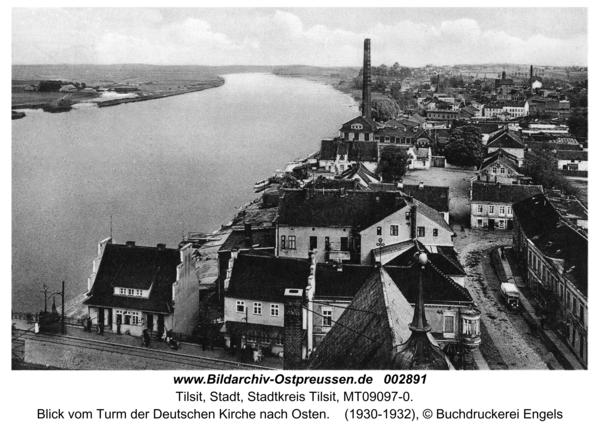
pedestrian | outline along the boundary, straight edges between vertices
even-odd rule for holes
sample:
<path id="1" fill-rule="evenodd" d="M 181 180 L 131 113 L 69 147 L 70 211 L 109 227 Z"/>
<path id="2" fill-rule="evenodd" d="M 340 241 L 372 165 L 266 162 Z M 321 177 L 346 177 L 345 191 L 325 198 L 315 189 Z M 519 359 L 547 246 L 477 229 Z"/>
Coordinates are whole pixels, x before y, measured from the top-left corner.
<path id="1" fill-rule="evenodd" d="M 117 334 L 121 334 L 121 322 L 119 321 L 117 321 Z"/>
<path id="2" fill-rule="evenodd" d="M 88 316 L 87 320 L 86 324 L 87 322 L 87 331 L 91 333 L 92 325 L 92 321 L 91 317 Z"/>
<path id="3" fill-rule="evenodd" d="M 98 322 L 98 327 L 97 325 L 98 333 L 99 335 L 103 336 L 104 331 L 104 327 L 102 322 Z"/>

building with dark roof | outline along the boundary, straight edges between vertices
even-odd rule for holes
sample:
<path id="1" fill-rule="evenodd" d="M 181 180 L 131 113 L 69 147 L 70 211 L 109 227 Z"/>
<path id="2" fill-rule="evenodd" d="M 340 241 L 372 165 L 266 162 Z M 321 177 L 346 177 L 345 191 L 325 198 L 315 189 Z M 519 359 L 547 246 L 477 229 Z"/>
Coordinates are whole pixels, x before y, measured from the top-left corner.
<path id="1" fill-rule="evenodd" d="M 431 208 L 436 210 L 443 216 L 445 221 L 449 224 L 449 204 L 450 196 L 449 187 L 434 186 L 426 185 L 421 182 L 419 185 L 411 184 L 406 184 L 402 183 L 398 184 L 398 190 L 404 194 L 413 197 Z"/>
<path id="2" fill-rule="evenodd" d="M 506 152 L 516 157 L 518 161 L 518 165 L 521 166 L 524 160 L 525 146 L 519 134 L 511 130 L 505 129 L 502 132 L 490 137 L 487 142 L 486 147 L 487 154 L 489 155 L 498 150 L 502 149 Z"/>
<path id="3" fill-rule="evenodd" d="M 421 202 L 396 192 L 383 192 L 340 190 L 283 190 L 280 197 L 279 214 L 277 225 L 277 255 L 299 258 L 305 258 L 309 251 L 314 251 L 318 261 L 341 260 L 370 264 L 373 259 L 371 251 L 381 242 L 390 244 L 414 237 L 429 245 L 453 246 L 454 233 L 440 213 Z"/>
<path id="4" fill-rule="evenodd" d="M 94 261 L 92 274 L 89 278 L 87 298 L 83 304 L 88 307 L 88 314 L 94 322 L 113 332 L 141 336 L 144 329 L 159 336 L 166 330 L 190 334 L 198 322 L 199 285 L 195 270 L 192 245 L 188 244 L 179 250 L 166 248 L 162 243 L 156 247 L 136 246 L 134 241 L 123 244 L 114 244 L 110 238 L 99 243 L 97 257 Z"/>
<path id="5" fill-rule="evenodd" d="M 471 228 L 506 229 L 513 229 L 513 219 L 512 206 L 513 204 L 537 194 L 541 193 L 543 189 L 541 185 L 513 185 L 503 184 L 499 182 L 495 183 L 490 183 L 474 181 L 471 185 L 470 197 L 471 215 Z"/>
<path id="6" fill-rule="evenodd" d="M 477 176 L 477 181 L 508 184 L 516 184 L 523 183 L 526 179 L 519 171 L 518 159 L 514 155 L 507 152 L 503 149 L 500 149 L 490 154 L 481 162 Z"/>
<path id="7" fill-rule="evenodd" d="M 224 334 L 227 347 L 233 347 L 239 350 L 244 345 L 267 348 L 276 354 L 283 351 L 285 331 L 284 326 L 284 317 L 285 289 L 293 289 L 304 291 L 307 285 L 311 264 L 308 259 L 297 259 L 279 258 L 272 256 L 240 253 L 232 258 L 231 268 L 228 272 L 224 283 L 225 287 L 224 315 L 225 323 L 222 330 Z"/>
<path id="8" fill-rule="evenodd" d="M 341 174 L 341 180 L 347 180 L 356 181 L 363 187 L 368 187 L 374 183 L 380 183 L 380 179 L 379 176 L 372 172 L 360 161 L 357 165 L 345 171 Z"/>
<path id="9" fill-rule="evenodd" d="M 339 130 L 339 137 L 347 141 L 374 141 L 374 134 L 378 127 L 377 123 L 371 119 L 363 116 L 359 116 L 343 124 Z"/>
<path id="10" fill-rule="evenodd" d="M 578 148 L 575 150 L 557 150 L 556 155 L 558 168 L 559 170 L 580 171 L 588 171 L 588 155 L 587 151 L 583 151 Z"/>
<path id="11" fill-rule="evenodd" d="M 349 369 L 353 370 L 372 369 L 429 369 L 452 369 L 453 367 L 443 349 L 463 342 L 465 326 L 462 315 L 473 311 L 473 301 L 468 292 L 445 277 L 428 264 L 420 273 L 412 264 L 406 267 L 362 269 L 362 276 L 357 276 L 353 286 L 363 282 L 357 293 L 336 321 L 327 320 L 329 327 L 326 335 L 317 347 L 309 362 L 309 369 L 323 370 L 330 369 Z M 479 333 L 478 324 L 475 332 Z M 317 280 L 317 294 L 319 289 Z"/>
<path id="12" fill-rule="evenodd" d="M 534 196 L 513 205 L 515 227 L 513 235 L 513 247 L 522 263 L 527 268 L 526 285 L 533 294 L 547 325 L 559 333 L 563 341 L 579 359 L 587 367 L 588 309 L 588 269 L 587 209 L 576 200 L 548 193 Z"/>

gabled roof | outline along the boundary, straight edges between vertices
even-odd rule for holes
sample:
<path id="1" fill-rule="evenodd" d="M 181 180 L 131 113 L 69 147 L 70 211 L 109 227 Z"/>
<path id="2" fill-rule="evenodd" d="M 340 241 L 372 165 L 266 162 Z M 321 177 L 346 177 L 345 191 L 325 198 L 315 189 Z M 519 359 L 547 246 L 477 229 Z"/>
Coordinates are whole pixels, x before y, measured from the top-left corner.
<path id="1" fill-rule="evenodd" d="M 174 249 L 114 244 L 110 242 L 106 244 L 94 282 L 88 295 L 91 296 L 83 304 L 89 306 L 115 307 L 167 314 L 171 313 L 172 287 L 176 279 L 177 266 L 181 263 L 179 251 Z M 114 295 L 114 288 L 128 288 L 144 290 L 150 290 L 150 298 L 143 298 Z"/>
<path id="2" fill-rule="evenodd" d="M 399 191 L 420 201 L 439 212 L 449 212 L 449 187 L 445 187 L 425 185 L 421 188 L 420 185 L 415 185 L 403 184 L 402 188 Z"/>
<path id="3" fill-rule="evenodd" d="M 366 369 L 391 369 L 393 364 L 393 348 L 407 341 L 411 333 L 408 326 L 412 320 L 413 310 L 396 285 L 384 269 L 372 269 L 372 274 L 360 289 L 352 301 L 325 337 L 310 359 L 308 368 L 314 370 L 337 369 L 355 370 Z"/>
<path id="4" fill-rule="evenodd" d="M 362 116 L 358 116 L 347 122 L 343 124 L 339 131 L 344 132 L 356 132 L 354 131 L 363 132 L 374 132 L 378 127 L 376 122 L 370 119 L 366 118 Z M 355 130 L 350 127 L 354 124 L 360 124 L 364 127 L 360 130 Z"/>
<path id="5" fill-rule="evenodd" d="M 453 234 L 455 234 L 451 228 L 442 216 L 438 211 L 430 207 L 417 199 L 415 199 L 418 209 L 417 208 L 418 213 L 428 218 L 439 226 Z"/>
<path id="6" fill-rule="evenodd" d="M 503 132 L 497 135 L 490 138 L 486 146 L 486 147 L 499 148 L 524 149 L 524 146 L 522 140 L 518 134 L 512 131 L 504 130 Z"/>
<path id="7" fill-rule="evenodd" d="M 381 180 L 377 175 L 373 173 L 367 168 L 366 168 L 362 162 L 359 162 L 356 166 L 348 169 L 341 174 L 342 179 L 354 177 L 356 175 L 362 179 L 366 184 L 377 183 Z"/>
<path id="8" fill-rule="evenodd" d="M 329 298 L 342 299 L 353 299 L 360 289 L 372 275 L 374 270 L 372 266 L 344 264 L 339 267 L 331 264 L 317 264 L 317 268 L 315 280 L 315 299 L 325 299 Z"/>
<path id="9" fill-rule="evenodd" d="M 517 157 L 507 152 L 502 148 L 494 152 L 484 159 L 479 167 L 479 171 L 483 170 L 489 166 L 497 162 L 511 169 L 515 172 L 519 173 Z"/>
<path id="10" fill-rule="evenodd" d="M 472 184 L 472 202 L 514 203 L 519 202 L 532 196 L 540 193 L 544 190 L 541 185 L 524 185 L 492 183 L 474 182 Z"/>
<path id="11" fill-rule="evenodd" d="M 420 251 L 426 252 L 430 263 L 444 275 L 449 276 L 465 276 L 465 271 L 458 259 L 458 256 L 453 247 L 435 247 L 437 252 L 432 252 L 419 241 L 412 240 L 419 243 L 414 244 L 409 248 L 403 250 L 402 253 L 384 264 L 388 270 L 396 266 L 404 267 L 408 267 L 413 264 L 414 254 Z M 432 290 L 430 297 L 430 301 L 442 301 L 447 299 L 442 297 L 436 297 L 437 290 Z M 455 301 L 465 301 L 464 291 L 462 287 L 457 290 L 458 291 Z M 445 282 L 453 288 L 458 288 L 453 283 L 449 283 L 444 278 L 440 286 Z M 405 295 L 409 301 L 408 292 Z"/>
<path id="12" fill-rule="evenodd" d="M 288 190 L 284 190 L 281 194 L 280 198 L 278 223 L 284 225 L 318 227 L 352 227 L 367 226 L 406 206 L 406 201 L 397 193 L 377 193 L 369 191 L 334 191 Z"/>
<path id="13" fill-rule="evenodd" d="M 308 259 L 304 260 L 263 255 L 251 254 L 239 254 L 234 263 L 228 289 L 225 293 L 226 296 L 241 299 L 257 300 L 284 303 L 284 290 L 289 288 L 302 290 L 306 288 L 310 271 L 310 263 Z"/>
<path id="14" fill-rule="evenodd" d="M 410 121 L 415 122 L 419 124 L 426 122 L 426 119 L 425 119 L 421 116 L 418 114 L 414 114 L 408 118 Z"/>

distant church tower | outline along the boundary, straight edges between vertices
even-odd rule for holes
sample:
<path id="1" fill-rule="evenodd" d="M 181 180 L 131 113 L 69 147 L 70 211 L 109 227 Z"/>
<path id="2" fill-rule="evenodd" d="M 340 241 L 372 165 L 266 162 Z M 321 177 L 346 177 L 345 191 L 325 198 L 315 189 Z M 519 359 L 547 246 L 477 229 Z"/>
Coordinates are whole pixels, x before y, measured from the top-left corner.
<path id="1" fill-rule="evenodd" d="M 370 43 L 370 39 L 365 39 L 364 44 L 363 76 L 362 109 L 362 116 L 368 119 L 371 119 L 371 72 Z"/>

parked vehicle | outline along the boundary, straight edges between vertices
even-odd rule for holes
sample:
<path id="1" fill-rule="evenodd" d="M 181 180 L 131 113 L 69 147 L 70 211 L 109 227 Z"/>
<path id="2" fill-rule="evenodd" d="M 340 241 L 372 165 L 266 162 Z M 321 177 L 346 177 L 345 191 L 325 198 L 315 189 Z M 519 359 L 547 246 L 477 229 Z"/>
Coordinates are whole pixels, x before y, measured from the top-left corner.
<path id="1" fill-rule="evenodd" d="M 516 309 L 519 307 L 520 299 L 520 294 L 516 286 L 512 283 L 501 283 L 501 292 L 507 303 L 511 308 Z"/>

